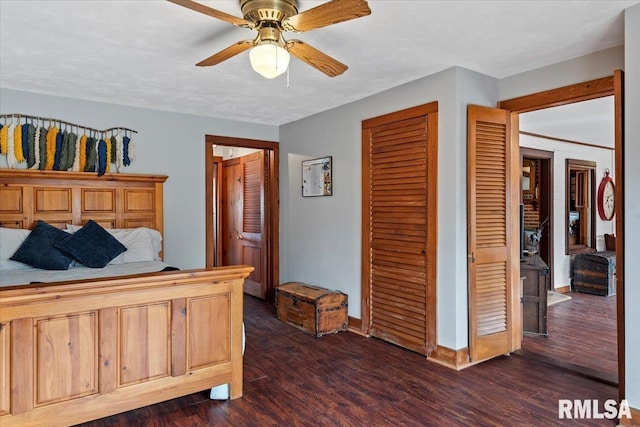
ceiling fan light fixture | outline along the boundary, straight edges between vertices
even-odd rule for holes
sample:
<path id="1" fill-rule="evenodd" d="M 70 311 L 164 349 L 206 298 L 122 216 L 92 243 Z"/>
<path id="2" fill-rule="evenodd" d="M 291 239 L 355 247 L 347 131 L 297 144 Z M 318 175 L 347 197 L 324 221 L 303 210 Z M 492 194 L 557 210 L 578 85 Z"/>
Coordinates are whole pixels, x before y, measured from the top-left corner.
<path id="1" fill-rule="evenodd" d="M 288 67 L 290 59 L 290 55 L 287 50 L 275 42 L 265 42 L 263 41 L 251 49 L 249 53 L 251 66 L 259 74 L 268 79 L 272 79 L 284 73 Z"/>

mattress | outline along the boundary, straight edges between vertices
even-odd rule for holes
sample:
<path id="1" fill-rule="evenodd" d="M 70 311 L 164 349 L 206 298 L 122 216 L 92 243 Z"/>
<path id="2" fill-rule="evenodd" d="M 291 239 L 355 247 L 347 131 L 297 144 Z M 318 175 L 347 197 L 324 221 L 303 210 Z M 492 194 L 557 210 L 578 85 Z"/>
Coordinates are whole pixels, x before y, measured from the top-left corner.
<path id="1" fill-rule="evenodd" d="M 10 270 L 0 270 L 0 287 L 13 286 L 34 283 L 46 283 L 75 280 L 91 279 L 149 273 L 158 272 L 169 266 L 161 261 L 142 261 L 120 264 L 107 265 L 105 268 L 92 268 L 81 266 L 71 268 L 67 270 L 44 270 L 36 268 L 25 268 Z"/>

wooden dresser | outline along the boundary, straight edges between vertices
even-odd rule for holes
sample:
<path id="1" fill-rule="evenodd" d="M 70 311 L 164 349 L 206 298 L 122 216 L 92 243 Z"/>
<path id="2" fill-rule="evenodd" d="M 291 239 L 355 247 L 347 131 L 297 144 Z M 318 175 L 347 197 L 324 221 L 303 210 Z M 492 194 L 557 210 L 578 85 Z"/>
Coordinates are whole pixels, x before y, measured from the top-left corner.
<path id="1" fill-rule="evenodd" d="M 524 335 L 541 335 L 548 336 L 547 325 L 547 293 L 549 277 L 549 268 L 538 254 L 526 256 L 520 265 L 521 275 L 524 279 L 522 292 L 523 330 Z"/>

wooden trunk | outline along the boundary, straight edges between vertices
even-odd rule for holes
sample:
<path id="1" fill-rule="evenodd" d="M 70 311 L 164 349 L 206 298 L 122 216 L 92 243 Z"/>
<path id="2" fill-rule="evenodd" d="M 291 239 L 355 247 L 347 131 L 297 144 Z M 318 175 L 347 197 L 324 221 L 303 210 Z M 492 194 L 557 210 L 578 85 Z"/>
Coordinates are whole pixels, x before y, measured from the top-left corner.
<path id="1" fill-rule="evenodd" d="M 302 283 L 296 282 L 288 282 L 276 288 L 276 296 L 277 316 L 279 320 L 313 334 L 317 337 L 328 334 L 348 330 L 348 297 L 344 293 Z"/>
<path id="2" fill-rule="evenodd" d="M 615 273 L 616 269 L 616 261 L 615 252 L 604 251 L 594 253 L 577 255 L 574 261 L 572 282 L 574 291 L 589 293 L 605 296 L 616 295 Z"/>

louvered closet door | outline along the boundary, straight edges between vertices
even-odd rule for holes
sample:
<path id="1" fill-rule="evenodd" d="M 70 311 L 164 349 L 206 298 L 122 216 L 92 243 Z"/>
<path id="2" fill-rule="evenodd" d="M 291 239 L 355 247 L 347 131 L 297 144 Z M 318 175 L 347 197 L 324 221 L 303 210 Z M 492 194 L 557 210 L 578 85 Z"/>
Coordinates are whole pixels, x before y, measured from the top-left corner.
<path id="1" fill-rule="evenodd" d="M 468 219 L 469 276 L 470 356 L 474 362 L 510 352 L 511 343 L 511 296 L 513 269 L 512 245 L 511 241 L 513 221 L 512 185 L 513 159 L 510 143 L 509 114 L 504 110 L 469 105 L 468 112 Z"/>
<path id="2" fill-rule="evenodd" d="M 370 129 L 369 174 L 370 235 L 371 319 L 370 334 L 423 354 L 427 354 L 427 277 L 426 273 L 427 225 L 427 116 L 423 116 L 377 126 Z"/>

